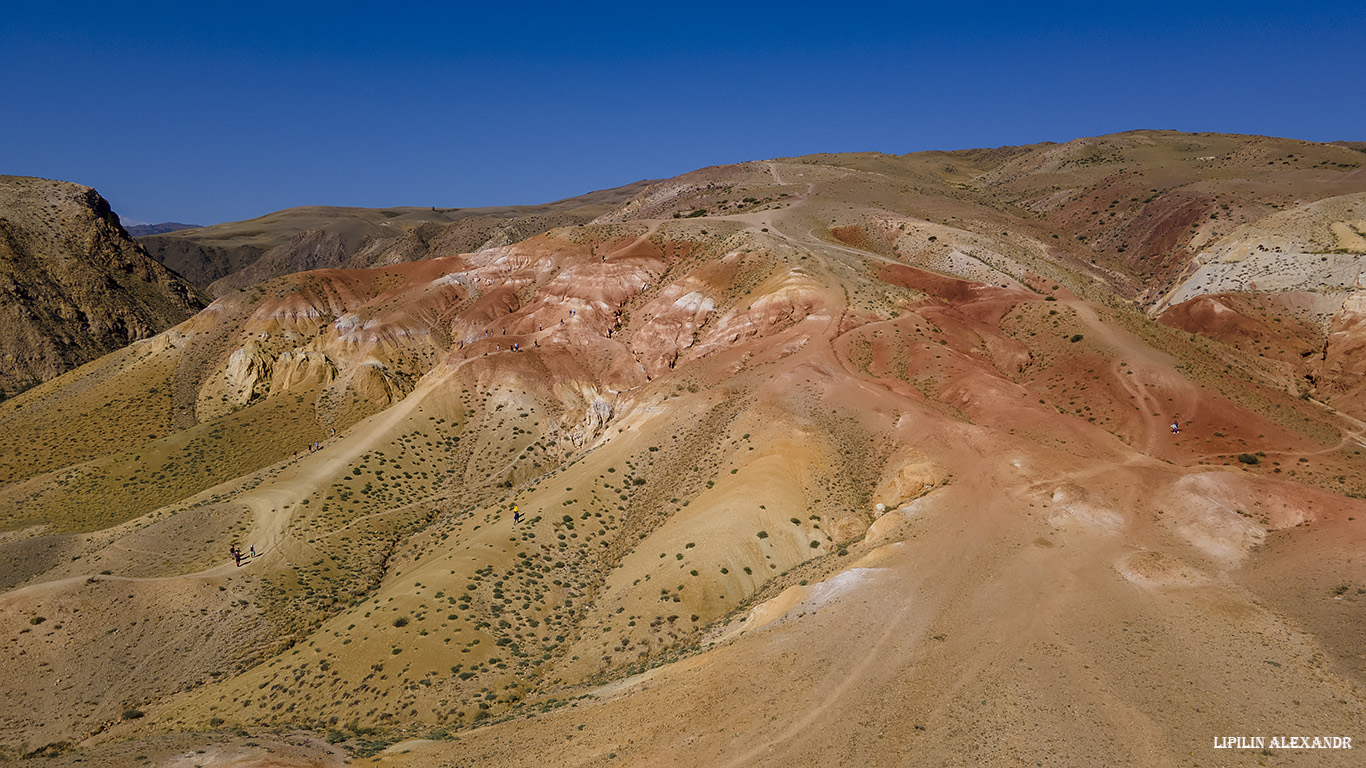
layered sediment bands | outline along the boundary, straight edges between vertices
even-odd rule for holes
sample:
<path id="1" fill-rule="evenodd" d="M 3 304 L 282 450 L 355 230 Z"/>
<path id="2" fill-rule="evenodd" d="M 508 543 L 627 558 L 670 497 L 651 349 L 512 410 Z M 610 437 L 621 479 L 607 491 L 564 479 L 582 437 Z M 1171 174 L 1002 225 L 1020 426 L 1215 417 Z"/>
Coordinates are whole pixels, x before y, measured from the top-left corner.
<path id="1" fill-rule="evenodd" d="M 1350 733 L 1362 724 L 1366 436 L 1350 411 L 1359 309 L 1351 291 L 1308 286 L 1348 257 L 1325 252 L 1284 290 L 1225 289 L 1262 257 L 1223 262 L 1217 285 L 1199 258 L 1263 225 L 1267 247 L 1351 244 L 1352 149 L 1279 140 L 1144 132 L 1051 145 L 954 153 L 826 155 L 704 169 L 649 188 L 592 222 L 415 261 L 282 275 L 224 295 L 188 321 L 0 405 L 0 558 L 5 558 L 0 659 L 12 697 L 0 697 L 0 748 L 6 756 L 63 751 L 62 741 L 133 755 L 202 760 L 240 729 L 232 760 L 335 762 L 364 755 L 388 765 L 1187 764 L 1233 723 L 1297 733 Z M 442 241 L 415 226 L 405 254 Z"/>

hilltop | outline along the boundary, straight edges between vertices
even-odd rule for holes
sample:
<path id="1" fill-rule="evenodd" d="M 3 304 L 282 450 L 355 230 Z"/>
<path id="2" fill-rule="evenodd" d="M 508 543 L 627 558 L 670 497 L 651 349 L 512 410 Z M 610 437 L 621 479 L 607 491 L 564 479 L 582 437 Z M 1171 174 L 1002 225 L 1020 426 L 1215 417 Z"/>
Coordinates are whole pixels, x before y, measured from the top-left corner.
<path id="1" fill-rule="evenodd" d="M 91 188 L 65 182 L 14 176 L 0 176 L 0 329 L 0 397 L 7 396 L 178 323 L 205 306 L 205 301 L 194 287 L 147 256 L 146 252 L 125 232 L 106 201 Z"/>
<path id="2" fill-rule="evenodd" d="M 400 207 L 379 209 L 312 206 L 287 209 L 249 220 L 147 235 L 140 239 L 153 257 L 216 296 L 239 290 L 271 278 L 303 270 L 334 267 L 363 268 L 423 259 L 439 253 L 464 252 L 515 242 L 559 226 L 584 223 L 624 201 L 651 182 L 645 181 L 545 204 L 475 208 Z"/>
<path id="3" fill-rule="evenodd" d="M 716 166 L 647 185 L 588 220 L 468 251 L 448 246 L 377 266 L 296 271 L 228 292 L 182 323 L 0 404 L 0 640 L 0 749 L 73 763 L 338 765 L 362 755 L 385 765 L 1183 764 L 1223 762 L 1210 737 L 1232 733 L 1358 735 L 1366 716 L 1366 597 L 1361 312 L 1366 156 L 1349 146 L 1258 137 L 1144 131 L 1044 145 L 903 155 L 830 154 Z M 1349 752 L 1323 752 L 1314 765 L 1350 765 Z M 231 544 L 254 551 L 239 568 L 227 555 Z"/>

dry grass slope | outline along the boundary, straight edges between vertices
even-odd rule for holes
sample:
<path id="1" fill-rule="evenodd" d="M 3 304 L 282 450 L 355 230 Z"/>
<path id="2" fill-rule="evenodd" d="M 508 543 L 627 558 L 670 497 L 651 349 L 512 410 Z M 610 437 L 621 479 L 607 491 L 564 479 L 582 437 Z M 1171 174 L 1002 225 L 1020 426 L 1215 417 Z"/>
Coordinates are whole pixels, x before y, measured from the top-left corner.
<path id="1" fill-rule="evenodd" d="M 1366 437 L 1348 377 L 1360 367 L 1355 298 L 1302 290 L 1214 292 L 1163 309 L 1159 299 L 1240 229 L 1223 216 L 1306 222 L 1305 243 L 1338 221 L 1328 214 L 1273 218 L 1314 196 L 1358 195 L 1366 185 L 1348 148 L 1260 138 L 1139 132 L 1055 145 L 912 155 L 823 155 L 709 168 L 649 186 L 595 220 L 480 249 L 355 270 L 323 269 L 280 277 L 226 296 L 178 328 L 0 404 L 1 552 L 0 643 L 7 660 L 0 737 L 4 755 L 53 754 L 52 762 L 329 765 L 363 756 L 387 765 L 1220 764 L 1210 737 L 1237 732 L 1358 736 L 1366 715 L 1363 656 Z M 1350 752 L 1276 753 L 1275 760 L 1348 765 Z M 253 551 L 239 566 L 227 557 L 231 544 Z"/>

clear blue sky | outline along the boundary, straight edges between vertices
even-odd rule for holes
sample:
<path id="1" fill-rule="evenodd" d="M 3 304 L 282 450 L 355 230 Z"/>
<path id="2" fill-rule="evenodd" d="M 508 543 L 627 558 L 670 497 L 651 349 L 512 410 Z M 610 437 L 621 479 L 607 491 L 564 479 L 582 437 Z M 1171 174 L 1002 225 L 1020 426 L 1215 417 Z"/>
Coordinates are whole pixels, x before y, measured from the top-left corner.
<path id="1" fill-rule="evenodd" d="M 596 3 L 444 4 L 429 8 L 401 3 L 118 3 L 9 3 L 0 23 L 0 172 L 72 180 L 99 188 L 126 221 L 216 223 L 303 204 L 470 206 L 542 202 L 709 165 L 827 151 L 912 151 L 1055 141 L 1138 128 L 1268 134 L 1316 140 L 1366 139 L 1366 2 L 947 3 Z"/>

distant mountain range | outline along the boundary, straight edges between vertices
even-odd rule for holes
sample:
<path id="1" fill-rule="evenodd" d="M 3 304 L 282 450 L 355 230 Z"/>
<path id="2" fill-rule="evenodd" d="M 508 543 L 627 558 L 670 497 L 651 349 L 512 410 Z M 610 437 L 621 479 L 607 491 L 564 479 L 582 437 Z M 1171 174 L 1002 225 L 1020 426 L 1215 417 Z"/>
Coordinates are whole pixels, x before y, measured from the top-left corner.
<path id="1" fill-rule="evenodd" d="M 140 236 L 144 245 L 153 257 L 215 296 L 298 271 L 333 267 L 360 268 L 395 264 L 510 244 L 558 227 L 584 224 L 630 199 L 654 181 L 640 182 L 545 204 L 472 208 L 415 207 L 373 208 L 309 206 L 286 209 L 249 220 L 219 224 L 196 229 Z"/>
<path id="2" fill-rule="evenodd" d="M 188 229 L 200 228 L 202 225 L 173 222 L 162 222 L 164 223 L 149 224 L 125 225 L 125 229 L 132 237 L 141 237 L 178 231 Z"/>

